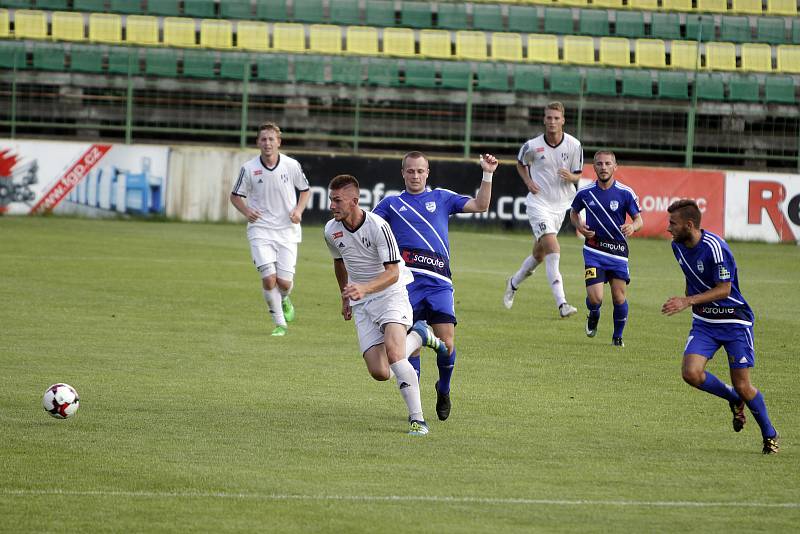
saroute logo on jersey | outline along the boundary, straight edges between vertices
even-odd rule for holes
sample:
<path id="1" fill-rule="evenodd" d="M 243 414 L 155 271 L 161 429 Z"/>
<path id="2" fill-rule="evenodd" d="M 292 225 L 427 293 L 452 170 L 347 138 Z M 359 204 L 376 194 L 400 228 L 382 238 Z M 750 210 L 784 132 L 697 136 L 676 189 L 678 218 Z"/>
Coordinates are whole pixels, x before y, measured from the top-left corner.
<path id="1" fill-rule="evenodd" d="M 612 200 L 609 205 L 609 206 L 612 211 L 616 211 L 618 209 L 619 205 L 618 201 L 614 200 Z"/>
<path id="2" fill-rule="evenodd" d="M 337 231 L 332 234 L 332 238 L 334 239 L 338 239 L 343 237 L 343 232 L 341 231 Z"/>
<path id="3" fill-rule="evenodd" d="M 701 273 L 705 272 L 704 271 L 704 265 L 702 261 L 698 260 L 697 263 L 697 270 Z"/>
<path id="4" fill-rule="evenodd" d="M 428 250 L 412 249 L 401 249 L 401 256 L 408 267 L 431 271 L 449 278 L 451 275 L 449 267 L 449 263 L 446 258 L 439 254 Z"/>
<path id="5" fill-rule="evenodd" d="M 425 205 L 426 210 L 432 213 L 435 212 L 436 208 L 436 203 L 433 201 L 429 202 L 426 202 Z"/>

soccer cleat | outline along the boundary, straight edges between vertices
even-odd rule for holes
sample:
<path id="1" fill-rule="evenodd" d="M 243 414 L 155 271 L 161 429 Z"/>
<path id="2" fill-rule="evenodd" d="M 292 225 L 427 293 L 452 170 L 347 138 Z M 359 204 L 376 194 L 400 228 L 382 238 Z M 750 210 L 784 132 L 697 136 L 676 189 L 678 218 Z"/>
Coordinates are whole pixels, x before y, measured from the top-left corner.
<path id="1" fill-rule="evenodd" d="M 590 313 L 587 317 L 586 329 L 585 331 L 587 336 L 591 338 L 596 336 L 597 332 L 597 328 L 599 320 L 599 317 L 592 317 Z"/>
<path id="2" fill-rule="evenodd" d="M 428 434 L 429 430 L 428 426 L 425 421 L 413 420 L 410 423 L 410 429 L 408 433 L 409 435 L 418 436 L 423 436 Z"/>
<path id="3" fill-rule="evenodd" d="M 622 337 L 613 337 L 612 340 L 612 345 L 615 346 L 619 347 L 623 347 L 625 346 Z"/>
<path id="4" fill-rule="evenodd" d="M 745 404 L 742 400 L 738 403 L 733 401 L 729 401 L 729 405 L 732 413 L 733 414 L 732 425 L 735 432 L 740 432 L 744 426 L 746 422 L 746 417 L 744 411 Z"/>
<path id="5" fill-rule="evenodd" d="M 419 335 L 422 340 L 422 345 L 433 349 L 437 354 L 438 356 L 448 357 L 449 353 L 445 344 L 437 337 L 435 335 L 431 327 L 423 320 L 420 320 L 415 322 L 411 329 Z"/>
<path id="6" fill-rule="evenodd" d="M 295 310 L 293 305 L 288 295 L 282 299 L 282 309 L 284 317 L 287 322 L 292 322 L 295 317 Z"/>
<path id="7" fill-rule="evenodd" d="M 574 307 L 565 302 L 560 305 L 559 308 L 560 317 L 565 318 L 569 317 L 577 313 L 577 308 Z"/>
<path id="8" fill-rule="evenodd" d="M 287 327 L 283 326 L 276 326 L 270 335 L 275 337 L 280 336 L 284 336 L 286 335 L 288 331 Z"/>
<path id="9" fill-rule="evenodd" d="M 508 277 L 505 290 L 503 297 L 503 303 L 506 309 L 510 309 L 512 308 L 515 295 L 516 291 L 513 287 L 512 282 L 512 277 Z"/>
<path id="10" fill-rule="evenodd" d="M 451 408 L 451 404 L 450 397 L 449 393 L 445 394 L 440 392 L 438 388 L 440 382 L 436 381 L 435 387 L 437 395 L 436 412 L 439 420 L 444 421 L 449 417 Z"/>
<path id="11" fill-rule="evenodd" d="M 776 454 L 779 452 L 780 448 L 778 443 L 779 439 L 779 435 L 777 433 L 772 437 L 763 439 L 763 446 L 762 453 L 766 455 L 767 454 Z"/>

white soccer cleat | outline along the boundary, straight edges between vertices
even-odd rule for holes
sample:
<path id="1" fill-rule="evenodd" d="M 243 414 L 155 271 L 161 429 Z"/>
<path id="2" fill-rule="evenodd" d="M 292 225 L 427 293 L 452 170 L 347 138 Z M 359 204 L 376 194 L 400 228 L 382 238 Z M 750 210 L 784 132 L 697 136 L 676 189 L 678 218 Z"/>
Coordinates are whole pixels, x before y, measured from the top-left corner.
<path id="1" fill-rule="evenodd" d="M 559 313 L 561 318 L 566 318 L 571 316 L 577 313 L 577 308 L 565 302 L 559 306 Z"/>
<path id="2" fill-rule="evenodd" d="M 510 276 L 507 280 L 506 287 L 503 297 L 503 302 L 506 309 L 511 309 L 513 305 L 514 298 L 516 291 L 512 286 L 512 279 Z"/>

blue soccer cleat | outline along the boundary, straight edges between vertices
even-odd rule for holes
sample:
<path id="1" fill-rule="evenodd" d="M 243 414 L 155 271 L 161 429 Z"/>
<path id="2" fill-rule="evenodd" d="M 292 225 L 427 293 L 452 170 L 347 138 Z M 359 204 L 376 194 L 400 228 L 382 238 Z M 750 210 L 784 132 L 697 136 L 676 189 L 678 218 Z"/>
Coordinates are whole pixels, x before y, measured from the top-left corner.
<path id="1" fill-rule="evenodd" d="M 437 356 L 447 357 L 449 356 L 449 352 L 444 342 L 441 341 L 434 333 L 431 327 L 423 320 L 420 320 L 415 322 L 411 329 L 419 335 L 422 340 L 422 345 L 433 349 L 437 354 Z"/>
<path id="2" fill-rule="evenodd" d="M 428 434 L 429 430 L 428 426 L 425 421 L 413 420 L 410 423 L 410 429 L 408 434 L 414 436 L 423 436 Z"/>

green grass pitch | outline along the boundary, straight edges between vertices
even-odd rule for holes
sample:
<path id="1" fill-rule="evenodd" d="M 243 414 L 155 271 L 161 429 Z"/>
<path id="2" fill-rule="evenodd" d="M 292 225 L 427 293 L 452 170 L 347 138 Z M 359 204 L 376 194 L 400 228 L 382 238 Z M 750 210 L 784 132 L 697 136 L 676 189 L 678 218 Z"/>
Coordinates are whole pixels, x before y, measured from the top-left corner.
<path id="1" fill-rule="evenodd" d="M 775 425 L 783 435 L 780 455 L 763 457 L 760 434 L 750 414 L 744 431 L 733 433 L 727 403 L 686 386 L 680 378 L 680 360 L 691 319 L 688 311 L 669 319 L 659 314 L 662 302 L 683 292 L 683 279 L 666 240 L 634 240 L 631 247 L 630 317 L 623 350 L 610 347 L 611 305 L 605 304 L 597 338 L 584 336 L 583 271 L 580 241 L 562 235 L 562 271 L 569 300 L 582 311 L 570 320 L 558 320 L 543 268 L 522 286 L 512 310 L 502 308 L 504 281 L 530 250 L 530 236 L 523 233 L 451 233 L 458 319 L 452 418 L 442 424 L 435 417 L 435 357 L 423 355 L 422 394 L 431 433 L 422 439 L 406 436 L 405 408 L 394 384 L 372 381 L 360 357 L 353 325 L 340 319 L 338 290 L 319 226 L 305 226 L 294 295 L 297 317 L 285 339 L 268 337 L 271 327 L 242 226 L 48 218 L 0 218 L 0 531 L 95 531 L 448 532 L 654 532 L 788 532 L 800 525 L 800 401 L 798 343 L 800 249 L 796 246 L 733 243 L 743 291 L 757 314 L 754 383 L 763 391 Z M 54 382 L 68 382 L 80 392 L 82 405 L 75 419 L 55 421 L 41 409 L 41 394 Z M 728 381 L 726 358 L 719 353 L 708 369 Z"/>

